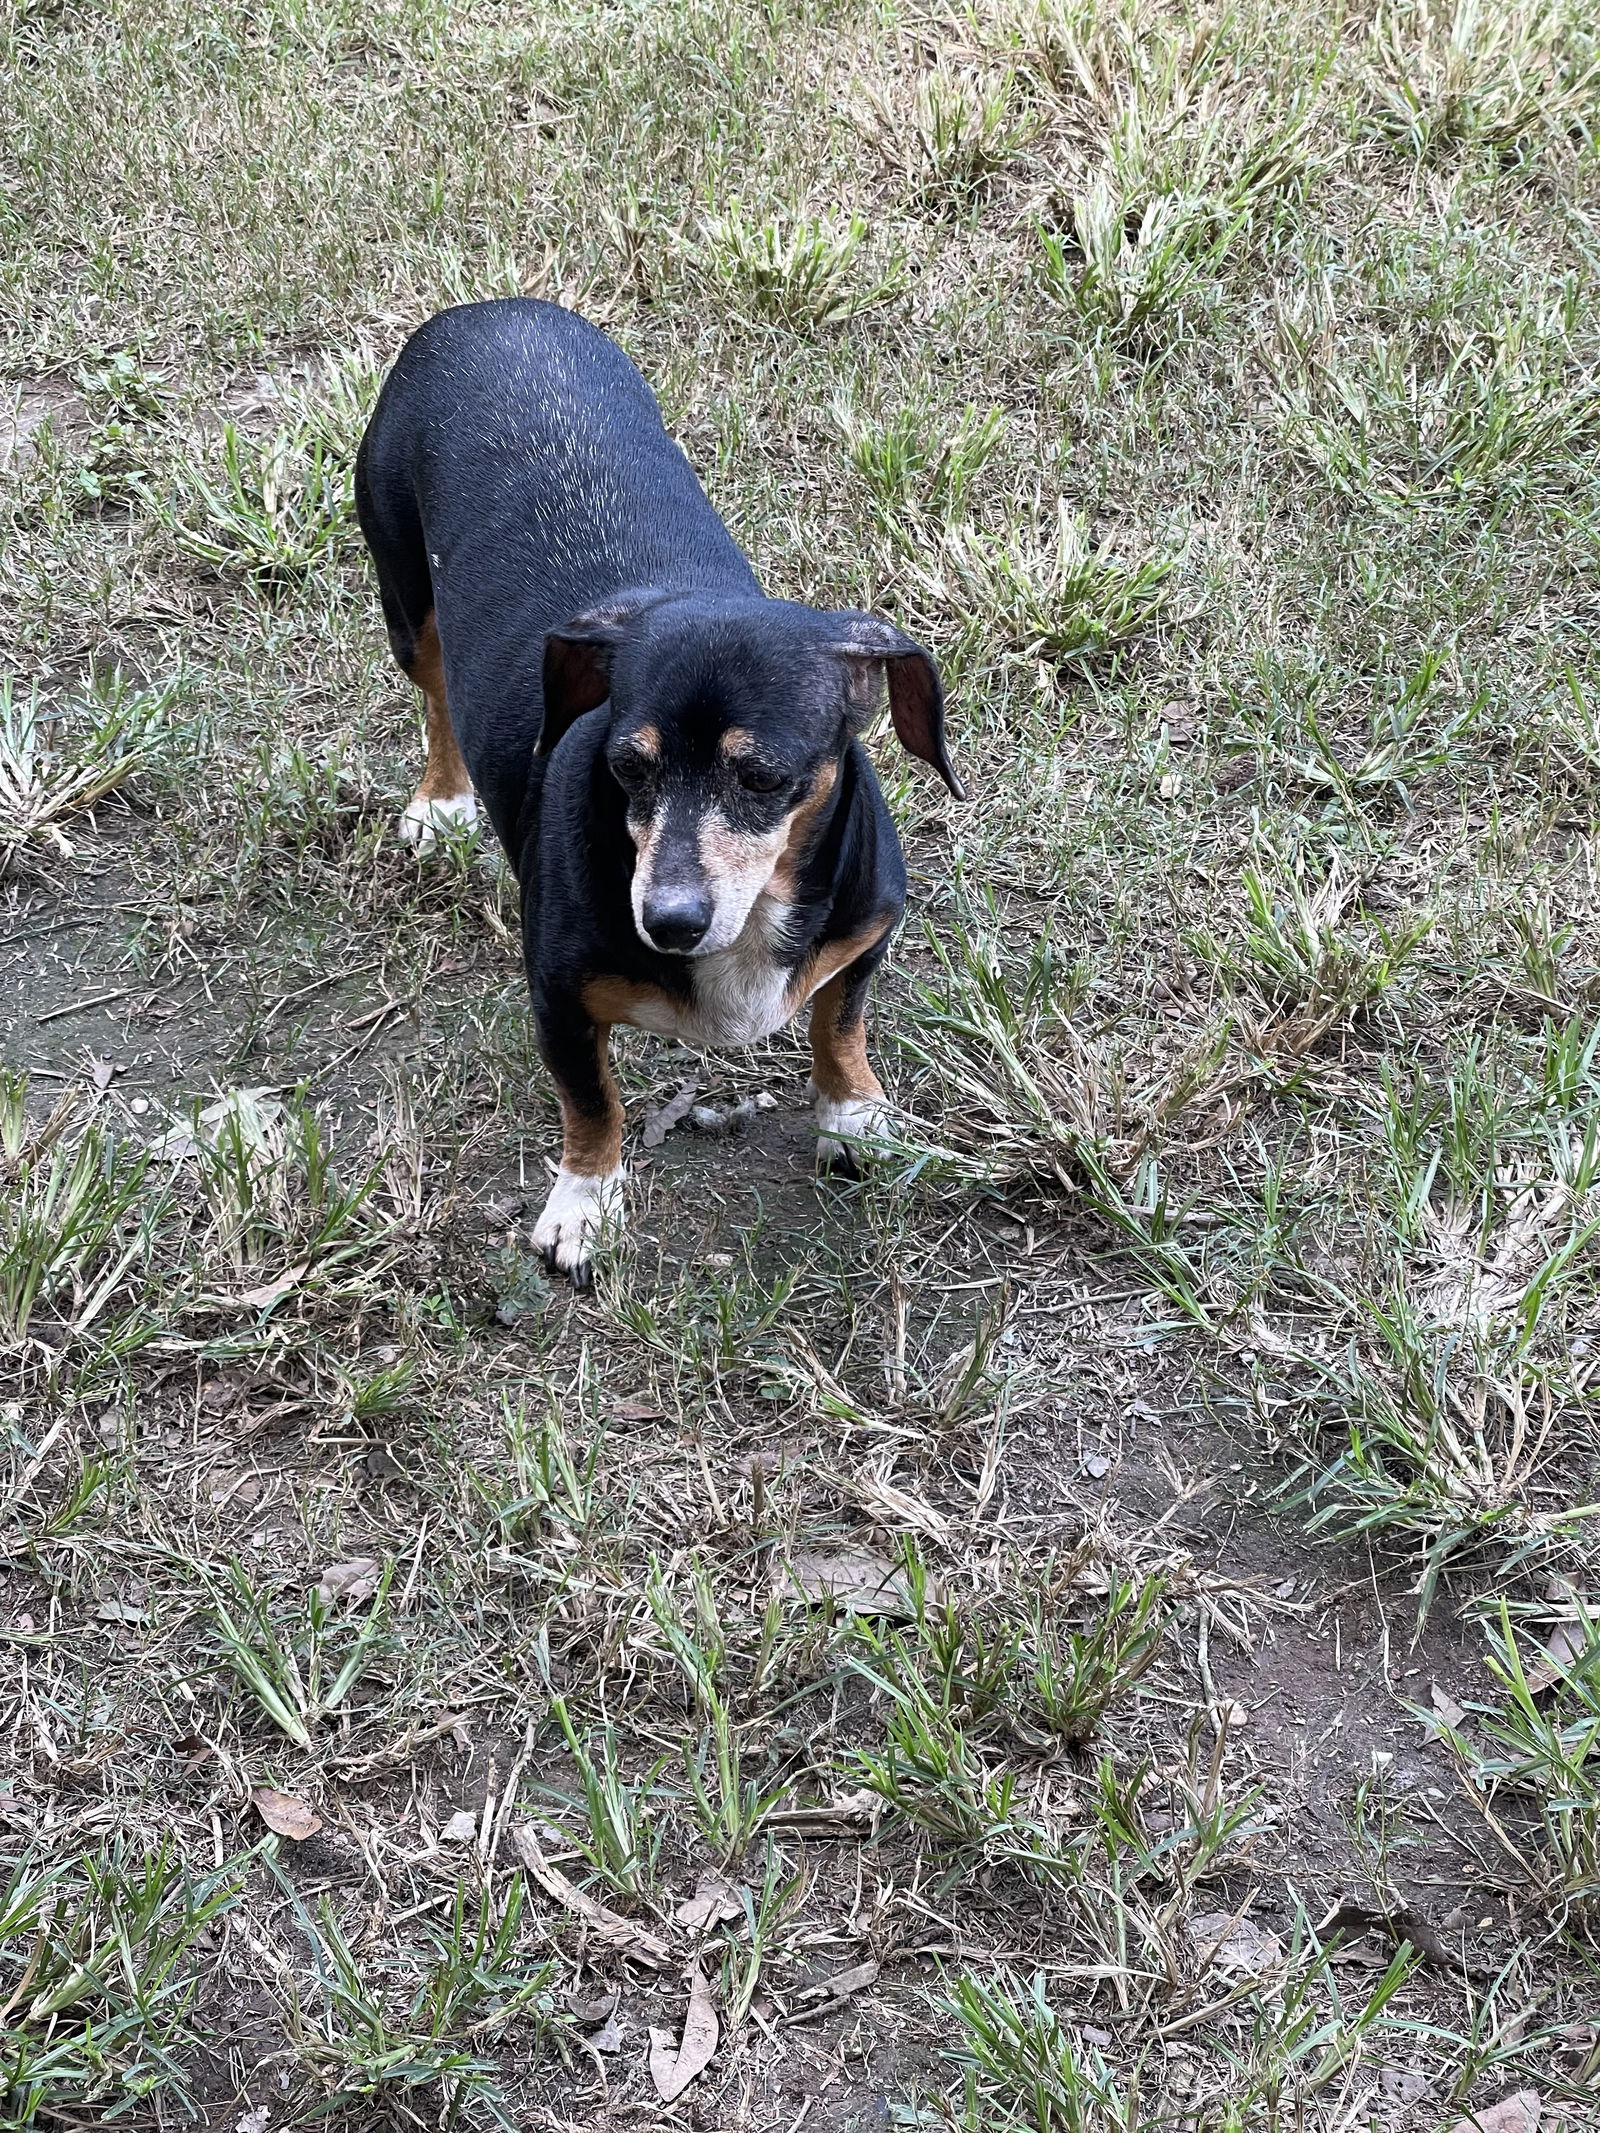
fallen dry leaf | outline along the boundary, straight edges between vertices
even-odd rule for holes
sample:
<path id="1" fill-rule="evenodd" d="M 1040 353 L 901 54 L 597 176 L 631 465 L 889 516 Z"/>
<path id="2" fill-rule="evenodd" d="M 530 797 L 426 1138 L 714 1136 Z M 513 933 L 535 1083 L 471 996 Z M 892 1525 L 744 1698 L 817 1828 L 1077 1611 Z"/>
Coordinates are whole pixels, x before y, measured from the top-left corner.
<path id="1" fill-rule="evenodd" d="M 304 1841 L 321 1830 L 324 1825 L 321 1819 L 302 1799 L 267 1787 L 252 1789 L 250 1800 L 265 1823 L 275 1833 L 296 1842 Z"/>
<path id="2" fill-rule="evenodd" d="M 622 1421 L 653 1421 L 663 1419 L 663 1413 L 659 1403 L 647 1400 L 626 1398 L 613 1402 L 610 1411 L 613 1418 Z"/>
<path id="3" fill-rule="evenodd" d="M 647 1111 L 641 1136 L 643 1147 L 652 1148 L 660 1146 L 671 1131 L 688 1116 L 698 1092 L 698 1083 L 690 1082 L 683 1085 L 662 1106 Z"/>
<path id="4" fill-rule="evenodd" d="M 847 1548 L 836 1550 L 798 1550 L 788 1562 L 779 1566 L 776 1579 L 780 1591 L 792 1586 L 813 1603 L 828 1599 L 848 1611 L 893 1615 L 911 1612 L 902 1569 L 866 1548 Z"/>
<path id="5" fill-rule="evenodd" d="M 1236 1918 L 1230 1913 L 1218 1913 L 1191 1920 L 1190 1931 L 1197 1949 L 1220 1970 L 1263 1975 L 1282 1960 L 1283 1948 L 1277 1937 L 1245 1918 Z"/>
<path id="6" fill-rule="evenodd" d="M 317 1590 L 319 1598 L 325 1606 L 342 1599 L 353 1605 L 369 1600 L 377 1590 L 381 1579 L 381 1565 L 377 1559 L 365 1556 L 329 1565 L 322 1574 Z"/>
<path id="7" fill-rule="evenodd" d="M 585 2039 L 589 2047 L 597 2053 L 613 2054 L 622 2050 L 625 2040 L 625 2034 L 617 2012 L 613 2010 L 599 2029 Z"/>
<path id="8" fill-rule="evenodd" d="M 299 1286 L 309 1270 L 309 1262 L 303 1262 L 286 1270 L 272 1281 L 254 1289 L 241 1293 L 234 1301 L 249 1308 L 267 1309 Z"/>
<path id="9" fill-rule="evenodd" d="M 511 1845 L 526 1870 L 551 1898 L 582 1920 L 599 1942 L 628 1958 L 658 1969 L 667 1963 L 670 1950 L 658 1935 L 606 1908 L 578 1888 L 546 1860 L 534 1830 L 526 1824 L 511 1833 Z"/>
<path id="10" fill-rule="evenodd" d="M 896 1485 L 884 1475 L 869 1472 L 858 1476 L 849 1484 L 850 1490 L 875 1523 L 891 1530 L 907 1530 L 923 1532 L 934 1538 L 941 1538 L 949 1532 L 949 1521 L 945 1515 L 919 1496 Z"/>
<path id="11" fill-rule="evenodd" d="M 1574 1663 L 1588 1650 L 1590 1640 L 1583 1622 L 1575 1620 L 1560 1620 L 1554 1625 L 1539 1656 L 1525 1667 L 1529 1689 L 1538 1694 L 1566 1677 Z"/>
<path id="12" fill-rule="evenodd" d="M 158 1162 L 178 1162 L 198 1157 L 202 1143 L 184 1126 L 175 1126 L 165 1131 L 151 1144 L 148 1152 L 152 1160 Z"/>
<path id="13" fill-rule="evenodd" d="M 744 1906 L 740 1890 L 720 1873 L 712 1871 L 700 1875 L 694 1894 L 679 1905 L 674 1912 L 675 1922 L 693 1932 L 705 1931 L 721 1921 L 735 1919 L 743 1915 Z"/>
<path id="14" fill-rule="evenodd" d="M 1537 2093 L 1531 2090 L 1522 2090 L 1459 2121 L 1451 2133 L 1536 2133 L 1542 2110 L 1542 2103 Z"/>
<path id="15" fill-rule="evenodd" d="M 1430 1702 L 1435 1713 L 1445 1726 L 1453 1730 L 1459 1729 L 1466 1721 L 1466 1710 L 1435 1682 L 1430 1687 Z"/>
<path id="16" fill-rule="evenodd" d="M 691 1991 L 682 2037 L 675 2045 L 671 2032 L 651 2027 L 649 2069 L 657 2093 L 664 2102 L 672 2103 L 709 2064 L 717 2047 L 719 2035 L 718 2017 L 704 1977 L 697 1964 L 691 1976 Z"/>
<path id="17" fill-rule="evenodd" d="M 575 1988 L 570 1988 L 562 1995 L 566 2006 L 575 2021 L 582 2026 L 589 2027 L 603 2023 L 618 2006 L 620 1994 L 615 1986 L 595 1996 L 587 1996 Z"/>

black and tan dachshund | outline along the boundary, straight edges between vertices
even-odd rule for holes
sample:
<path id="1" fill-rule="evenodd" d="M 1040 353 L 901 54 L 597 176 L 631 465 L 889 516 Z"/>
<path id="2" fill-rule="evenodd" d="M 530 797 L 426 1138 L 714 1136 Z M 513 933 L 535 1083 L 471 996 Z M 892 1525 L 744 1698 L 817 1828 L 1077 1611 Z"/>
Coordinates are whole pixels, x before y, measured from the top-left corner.
<path id="1" fill-rule="evenodd" d="M 428 759 L 401 833 L 425 850 L 445 823 L 472 823 L 481 800 L 519 879 L 526 967 L 541 1049 L 561 1099 L 562 1161 L 534 1236 L 551 1267 L 583 1283 L 601 1227 L 620 1218 L 624 1116 L 607 1057 L 610 1026 L 630 1023 L 698 1045 L 750 1044 L 788 1023 L 807 1002 L 821 1153 L 835 1160 L 883 1124 L 884 1098 L 864 1043 L 867 990 L 906 900 L 905 870 L 895 830 L 859 737 L 884 693 L 899 740 L 963 797 L 946 752 L 940 679 L 930 654 L 883 619 L 770 599 L 708 500 L 638 371 L 609 338 L 571 312 L 540 301 L 512 300 L 453 307 L 430 320 L 401 350 L 361 444 L 355 492 L 395 657 L 425 695 Z"/>

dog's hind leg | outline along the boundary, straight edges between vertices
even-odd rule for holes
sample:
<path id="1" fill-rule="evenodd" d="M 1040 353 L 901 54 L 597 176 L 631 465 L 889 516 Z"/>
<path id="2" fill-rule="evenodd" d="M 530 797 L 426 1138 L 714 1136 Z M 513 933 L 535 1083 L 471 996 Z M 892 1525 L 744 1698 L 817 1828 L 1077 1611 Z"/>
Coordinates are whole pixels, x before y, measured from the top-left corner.
<path id="1" fill-rule="evenodd" d="M 532 1238 L 551 1270 L 566 1276 L 579 1288 L 589 1286 L 591 1258 L 603 1228 L 619 1229 L 622 1221 L 622 1150 L 624 1113 L 609 1062 L 609 1025 L 592 1023 L 578 1001 L 544 1002 L 538 1012 L 540 1050 L 556 1085 L 562 1115 L 563 1145 L 559 1170 Z"/>
<path id="2" fill-rule="evenodd" d="M 855 1171 L 858 1142 L 881 1136 L 887 1129 L 891 1109 L 869 1060 L 866 1045 L 866 1009 L 872 973 L 881 957 L 881 949 L 836 972 L 814 996 L 809 1027 L 818 1157 L 823 1166 Z"/>
<path id="3" fill-rule="evenodd" d="M 400 819 L 400 836 L 422 856 L 432 850 L 447 827 L 473 828 L 478 820 L 477 804 L 450 717 L 442 656 L 435 616 L 431 609 L 399 661 L 425 696 L 427 757 L 422 781 Z"/>
<path id="4" fill-rule="evenodd" d="M 408 483 L 395 472 L 382 435 L 382 403 L 359 449 L 355 477 L 357 514 L 375 567 L 388 638 L 397 663 L 423 694 L 426 710 L 427 760 L 423 778 L 399 825 L 401 838 L 423 855 L 434 847 L 445 825 L 473 826 L 478 808 L 451 721 L 428 555 L 421 524 Z"/>

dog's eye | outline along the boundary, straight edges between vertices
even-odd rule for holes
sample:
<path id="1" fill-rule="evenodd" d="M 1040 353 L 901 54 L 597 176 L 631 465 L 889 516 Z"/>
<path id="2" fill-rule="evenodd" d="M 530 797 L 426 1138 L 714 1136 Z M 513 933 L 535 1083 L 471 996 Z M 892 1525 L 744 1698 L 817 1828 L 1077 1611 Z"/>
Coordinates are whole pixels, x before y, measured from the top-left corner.
<path id="1" fill-rule="evenodd" d="M 637 793 L 650 782 L 654 766 L 645 756 L 631 751 L 624 751 L 610 758 L 610 766 L 619 783 L 630 793 Z"/>
<path id="2" fill-rule="evenodd" d="M 746 790 L 760 794 L 769 794 L 778 792 L 790 782 L 785 774 L 754 763 L 745 763 L 740 766 L 738 774 L 740 783 Z"/>

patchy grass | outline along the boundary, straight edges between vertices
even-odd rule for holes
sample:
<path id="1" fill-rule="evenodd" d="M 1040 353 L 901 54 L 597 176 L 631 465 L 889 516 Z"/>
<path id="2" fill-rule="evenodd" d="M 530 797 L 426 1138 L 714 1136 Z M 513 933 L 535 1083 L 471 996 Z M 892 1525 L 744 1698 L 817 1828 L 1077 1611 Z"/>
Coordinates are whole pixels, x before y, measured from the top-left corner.
<path id="1" fill-rule="evenodd" d="M 1597 43 L 1582 9 L 1480 0 L 1371 9 L 991 0 L 955 11 L 653 0 L 628 10 L 411 0 L 199 7 L 14 8 L 0 29 L 0 1034 L 0 1632 L 9 1752 L 0 1780 L 0 2086 L 6 2125 L 617 2125 L 666 2115 L 653 2076 L 716 2008 L 716 2051 L 673 2112 L 751 2129 L 1437 2128 L 1531 2088 L 1549 2129 L 1594 2125 L 1600 1316 L 1600 696 L 1594 683 Z M 618 1049 L 632 1117 L 696 1083 L 680 1127 L 634 1160 L 638 1224 L 584 1299 L 551 1291 L 529 1245 L 556 1125 L 519 996 L 514 885 L 470 838 L 419 867 L 393 833 L 417 756 L 417 709 L 389 665 L 348 487 L 363 414 L 402 336 L 441 304 L 518 290 L 579 304 L 624 343 L 774 593 L 891 612 L 939 650 L 970 806 L 954 809 L 874 738 L 910 857 L 914 905 L 879 993 L 875 1043 L 900 1108 L 893 1145 L 860 1185 L 813 1177 L 796 1042 L 704 1062 L 630 1035 Z"/>

